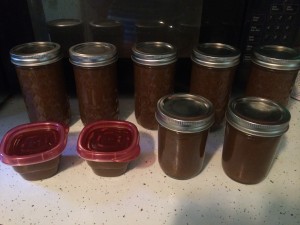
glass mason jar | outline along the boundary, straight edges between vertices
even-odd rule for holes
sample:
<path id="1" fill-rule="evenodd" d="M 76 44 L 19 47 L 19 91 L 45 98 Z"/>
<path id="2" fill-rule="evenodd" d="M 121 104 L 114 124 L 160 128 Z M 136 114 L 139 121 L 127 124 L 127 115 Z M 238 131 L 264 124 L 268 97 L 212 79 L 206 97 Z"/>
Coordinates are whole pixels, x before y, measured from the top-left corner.
<path id="1" fill-rule="evenodd" d="M 160 166 L 165 173 L 169 176 L 176 179 L 189 179 L 199 174 L 202 169 L 204 159 L 206 142 L 209 129 L 214 122 L 214 110 L 211 102 L 203 97 L 189 94 L 173 94 L 162 97 L 158 102 L 157 107 L 156 118 L 159 124 L 158 133 L 158 158 Z"/>
<path id="2" fill-rule="evenodd" d="M 132 59 L 134 63 L 134 75 L 135 97 L 135 116 L 139 124 L 145 128 L 153 130 L 158 129 L 158 124 L 155 118 L 156 105 L 158 100 L 164 96 L 173 93 L 174 89 L 175 64 L 177 59 L 175 47 L 165 42 L 142 42 L 134 45 L 132 49 L 133 51 Z"/>
<path id="3" fill-rule="evenodd" d="M 229 104 L 226 116 L 227 122 L 225 130 L 222 159 L 223 168 L 226 174 L 232 179 L 238 182 L 248 184 L 255 184 L 261 182 L 267 175 L 272 165 L 282 135 L 287 131 L 289 126 L 290 114 L 288 110 L 282 106 L 271 100 L 258 97 L 246 97 L 242 98 L 233 99 Z"/>
<path id="4" fill-rule="evenodd" d="M 232 85 L 236 69 L 239 62 L 240 52 L 235 48 L 231 46 L 219 43 L 204 43 L 199 45 L 193 49 L 193 53 L 190 59 L 193 61 L 192 66 L 190 86 L 190 93 L 193 94 L 200 95 L 208 99 L 213 103 L 215 111 L 215 122 L 214 127 L 217 128 L 223 121 L 225 114 L 226 109 L 229 99 L 231 92 Z"/>
<path id="5" fill-rule="evenodd" d="M 298 71 L 300 67 L 300 55 L 298 51 L 294 49 L 282 46 L 270 45 L 266 45 L 264 46 L 260 46 L 254 49 L 251 61 L 252 61 L 246 89 L 246 96 L 254 96 L 266 98 L 273 100 L 285 106 L 287 106 L 289 99 Z"/>
<path id="6" fill-rule="evenodd" d="M 21 88 L 25 102 L 29 118 L 31 122 L 44 121 L 53 121 L 68 124 L 70 120 L 70 106 L 65 86 L 64 75 L 61 60 L 62 57 L 59 44 L 51 42 L 30 42 L 32 43 L 27 43 L 16 46 L 10 50 L 11 61 L 15 66 Z"/>
<path id="7" fill-rule="evenodd" d="M 88 42 L 86 43 L 82 43 L 72 46 L 69 51 L 70 55 L 70 61 L 73 65 L 75 78 L 77 95 L 79 103 L 79 107 L 81 119 L 84 125 L 99 120 L 106 120 L 117 119 L 119 110 L 118 107 L 117 70 L 116 66 L 117 56 L 117 51 L 115 46 L 109 43 L 101 42 Z"/>

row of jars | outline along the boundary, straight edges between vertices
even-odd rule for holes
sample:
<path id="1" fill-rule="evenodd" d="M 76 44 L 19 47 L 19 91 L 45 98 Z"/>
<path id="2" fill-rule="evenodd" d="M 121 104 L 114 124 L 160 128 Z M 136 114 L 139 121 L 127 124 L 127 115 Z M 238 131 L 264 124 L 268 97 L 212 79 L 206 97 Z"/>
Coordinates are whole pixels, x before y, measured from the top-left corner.
<path id="1" fill-rule="evenodd" d="M 11 51 L 11 61 L 15 64 L 20 84 L 25 100 L 30 120 L 35 121 L 51 120 L 69 123 L 70 113 L 68 100 L 64 85 L 64 75 L 60 64 L 61 54 L 59 45 L 52 42 L 33 42 L 14 47 Z M 69 51 L 70 61 L 73 65 L 82 122 L 86 124 L 101 119 L 118 119 L 118 99 L 116 62 L 118 59 L 117 48 L 112 44 L 100 42 L 89 42 L 72 46 Z M 174 80 L 176 60 L 176 48 L 165 42 L 142 42 L 134 45 L 132 57 L 134 64 L 135 103 L 135 115 L 138 123 L 148 129 L 157 129 L 158 125 L 155 118 L 156 103 L 163 96 L 174 92 Z M 190 93 L 202 96 L 208 99 L 213 103 L 215 111 L 215 127 L 219 126 L 223 120 L 230 95 L 236 68 L 239 63 L 240 53 L 235 47 L 218 43 L 205 43 L 197 46 L 194 50 L 191 58 L 193 62 L 190 85 Z M 252 61 L 253 61 L 246 90 L 246 96 L 257 96 L 270 99 L 286 106 L 300 66 L 299 54 L 293 49 L 281 46 L 261 46 L 254 51 Z"/>
<path id="2" fill-rule="evenodd" d="M 135 95 L 135 115 L 138 123 L 148 129 L 158 129 L 158 138 L 159 162 L 164 172 L 170 176 L 179 179 L 187 179 L 195 176 L 200 172 L 202 167 L 207 136 L 210 128 L 219 126 L 227 112 L 227 123 L 225 133 L 223 157 L 223 167 L 225 171 L 232 179 L 245 183 L 256 183 L 261 181 L 266 175 L 272 163 L 280 137 L 287 130 L 290 117 L 288 110 L 283 106 L 287 104 L 290 91 L 300 66 L 300 60 L 294 50 L 280 46 L 261 46 L 255 52 L 247 90 L 248 96 L 259 96 L 238 99 L 228 104 L 231 87 L 236 67 L 239 63 L 240 52 L 232 46 L 216 43 L 209 43 L 201 44 L 195 48 L 191 57 L 193 63 L 190 94 L 173 94 L 173 88 L 176 59 L 176 50 L 171 44 L 160 42 L 143 42 L 135 44 L 132 50 L 132 59 L 134 63 Z M 63 75 L 60 64 L 61 57 L 58 44 L 49 42 L 36 42 L 17 46 L 11 50 L 11 60 L 15 65 L 29 115 L 30 121 L 55 121 L 69 123 L 70 110 L 67 96 L 63 86 Z M 118 119 L 118 93 L 116 83 L 116 72 L 117 50 L 115 46 L 109 43 L 91 42 L 74 45 L 70 49 L 70 62 L 73 64 L 81 119 L 84 125 L 100 120 Z"/>

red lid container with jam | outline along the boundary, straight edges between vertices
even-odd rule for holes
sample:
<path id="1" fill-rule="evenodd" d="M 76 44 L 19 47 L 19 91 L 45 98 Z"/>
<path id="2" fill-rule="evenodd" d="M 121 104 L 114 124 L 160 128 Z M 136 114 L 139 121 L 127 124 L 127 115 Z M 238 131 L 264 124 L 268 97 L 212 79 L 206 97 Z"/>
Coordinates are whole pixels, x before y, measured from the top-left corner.
<path id="1" fill-rule="evenodd" d="M 133 123 L 126 121 L 106 121 L 102 120 L 90 124 L 84 127 L 80 134 L 78 139 L 77 150 L 79 156 L 86 160 L 90 167 L 93 169 L 94 173 L 100 176 L 112 177 L 121 175 L 125 173 L 128 167 L 129 163 L 138 157 L 140 153 L 139 138 L 139 134 L 137 128 Z"/>
<path id="2" fill-rule="evenodd" d="M 65 148 L 67 141 L 67 136 L 69 128 L 58 123 L 52 122 L 40 122 L 38 123 L 30 123 L 17 126 L 6 133 L 2 140 L 0 147 L 0 153 L 2 162 L 12 166 L 25 180 L 38 180 L 48 178 L 56 174 L 59 168 L 60 156 Z"/>

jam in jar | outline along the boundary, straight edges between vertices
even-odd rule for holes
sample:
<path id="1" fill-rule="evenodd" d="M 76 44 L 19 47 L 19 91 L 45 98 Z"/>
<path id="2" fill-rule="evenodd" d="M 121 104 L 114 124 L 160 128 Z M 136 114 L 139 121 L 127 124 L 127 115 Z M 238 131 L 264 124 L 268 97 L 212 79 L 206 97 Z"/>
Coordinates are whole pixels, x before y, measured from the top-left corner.
<path id="1" fill-rule="evenodd" d="M 174 89 L 175 63 L 177 58 L 176 55 L 176 49 L 170 44 L 163 42 L 141 42 L 134 45 L 132 59 L 134 63 L 135 109 L 135 116 L 139 124 L 147 129 L 155 130 L 159 127 L 155 118 L 156 105 L 158 100 L 164 96 L 173 93 Z"/>
<path id="2" fill-rule="evenodd" d="M 241 98 L 233 99 L 229 104 L 226 116 L 227 124 L 226 124 L 223 148 L 222 161 L 223 168 L 226 174 L 232 179 L 238 182 L 248 184 L 255 184 L 261 182 L 267 175 L 272 165 L 282 135 L 287 131 L 289 126 L 290 114 L 288 110 L 282 106 L 271 100 L 258 97 L 245 97 Z"/>
<path id="3" fill-rule="evenodd" d="M 159 124 L 158 133 L 158 158 L 160 166 L 167 175 L 173 178 L 182 180 L 185 179 L 189 179 L 199 174 L 202 170 L 205 152 L 205 147 L 209 129 L 214 122 L 214 110 L 211 102 L 203 97 L 189 94 L 172 94 L 163 97 L 158 101 L 157 106 L 156 118 Z"/>
<path id="4" fill-rule="evenodd" d="M 15 66 L 21 88 L 25 102 L 29 118 L 31 122 L 52 121 L 68 124 L 70 119 L 70 110 L 69 101 L 65 86 L 65 78 L 61 61 L 62 57 L 59 44 L 51 42 L 32 42 L 19 45 L 11 49 L 10 53 L 12 62 Z"/>
<path id="5" fill-rule="evenodd" d="M 288 104 L 291 92 L 295 82 L 300 65 L 300 53 L 295 49 L 290 48 L 282 46 L 270 45 L 266 45 L 264 46 L 260 46 L 255 48 L 252 55 L 251 60 L 252 61 L 246 89 L 246 96 L 254 96 L 266 98 L 270 99 L 279 103 L 285 106 Z"/>
<path id="6" fill-rule="evenodd" d="M 76 85 L 77 94 L 81 119 L 84 125 L 99 120 L 118 119 L 118 101 L 117 78 L 117 69 L 116 65 L 117 57 L 117 52 L 116 48 L 113 44 L 102 42 L 88 42 L 86 43 L 82 43 L 72 46 L 69 51 L 70 53 L 70 61 L 73 65 Z"/>
<path id="7" fill-rule="evenodd" d="M 193 62 L 192 64 L 192 68 L 190 86 L 190 93 L 193 94 L 200 95 L 208 99 L 213 103 L 215 111 L 215 121 L 214 128 L 217 128 L 223 121 L 225 114 L 226 109 L 229 99 L 236 68 L 239 63 L 240 52 L 235 48 L 231 46 L 219 43 L 203 43 L 194 48 L 191 58 Z"/>

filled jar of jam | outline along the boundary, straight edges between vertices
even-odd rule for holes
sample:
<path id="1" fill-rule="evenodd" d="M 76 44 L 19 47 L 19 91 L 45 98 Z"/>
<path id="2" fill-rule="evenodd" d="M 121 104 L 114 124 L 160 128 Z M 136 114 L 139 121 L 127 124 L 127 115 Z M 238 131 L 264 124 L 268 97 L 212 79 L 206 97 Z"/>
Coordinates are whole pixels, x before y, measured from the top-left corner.
<path id="1" fill-rule="evenodd" d="M 236 69 L 239 62 L 240 52 L 235 48 L 231 46 L 220 43 L 204 43 L 199 45 L 193 49 L 193 53 L 190 59 L 193 61 L 192 66 L 190 86 L 190 93 L 193 94 L 200 95 L 208 99 L 213 103 L 215 111 L 215 121 L 214 128 L 217 128 L 223 121 L 225 114 L 226 109 L 229 99 L 231 92 L 232 85 Z"/>
<path id="2" fill-rule="evenodd" d="M 177 59 L 175 47 L 165 42 L 141 42 L 134 45 L 132 49 L 133 51 L 132 59 L 134 63 L 134 75 L 135 97 L 135 116 L 139 124 L 147 129 L 155 130 L 159 127 L 155 118 L 156 105 L 158 100 L 164 96 L 173 93 L 174 89 L 175 64 Z"/>
<path id="3" fill-rule="evenodd" d="M 113 44 L 102 42 L 88 42 L 86 43 L 82 43 L 72 46 L 69 51 L 70 55 L 70 61 L 73 65 L 78 100 L 81 119 L 84 125 L 99 120 L 104 120 L 117 119 L 119 110 L 118 107 L 117 73 L 116 60 L 117 62 L 117 49 Z"/>
<path id="4" fill-rule="evenodd" d="M 209 129 L 214 122 L 214 110 L 211 102 L 205 98 L 196 95 L 186 94 L 172 94 L 163 97 L 158 101 L 157 106 L 156 118 L 159 124 L 158 133 L 158 158 L 160 166 L 164 172 L 164 173 L 173 178 L 182 180 L 185 179 L 189 179 L 199 174 L 202 169 L 204 159 L 206 142 Z"/>
<path id="5" fill-rule="evenodd" d="M 252 61 L 249 75 L 246 90 L 246 96 L 254 96 L 266 98 L 273 100 L 285 106 L 287 106 L 289 99 L 298 71 L 300 67 L 300 54 L 297 50 L 283 46 L 269 45 L 261 46 L 255 48 L 252 55 L 251 60 Z"/>
<path id="6" fill-rule="evenodd" d="M 222 159 L 223 168 L 226 174 L 232 179 L 238 182 L 246 184 L 255 184 L 261 182 L 267 176 L 276 155 L 276 152 L 282 135 L 288 130 L 290 117 L 290 113 L 286 108 L 271 100 L 258 97 L 246 97 L 234 99 L 229 103 L 226 115 L 227 123 L 225 130 Z"/>
<path id="7" fill-rule="evenodd" d="M 61 61 L 62 56 L 59 44 L 51 42 L 32 42 L 19 45 L 10 50 L 11 62 L 15 65 L 18 78 L 25 102 L 29 118 L 31 122 L 46 121 L 53 121 L 68 124 L 70 119 L 70 107 L 65 85 L 63 69 Z"/>

